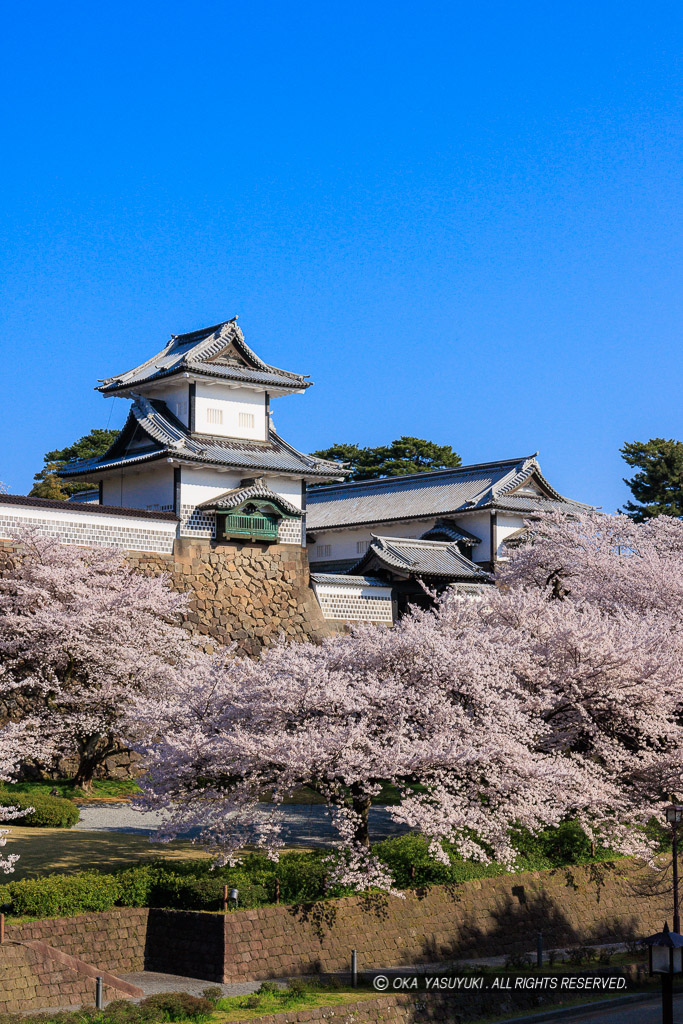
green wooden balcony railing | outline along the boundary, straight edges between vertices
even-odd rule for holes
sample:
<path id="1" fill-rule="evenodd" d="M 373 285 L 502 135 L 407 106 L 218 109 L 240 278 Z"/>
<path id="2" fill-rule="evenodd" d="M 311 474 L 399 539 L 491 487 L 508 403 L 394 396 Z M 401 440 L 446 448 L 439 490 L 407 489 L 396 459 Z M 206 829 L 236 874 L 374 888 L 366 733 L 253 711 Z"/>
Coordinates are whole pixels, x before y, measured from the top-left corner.
<path id="1" fill-rule="evenodd" d="M 256 515 L 225 514 L 222 518 L 223 532 L 224 536 L 233 536 L 274 541 L 278 539 L 278 521 L 264 516 Z"/>

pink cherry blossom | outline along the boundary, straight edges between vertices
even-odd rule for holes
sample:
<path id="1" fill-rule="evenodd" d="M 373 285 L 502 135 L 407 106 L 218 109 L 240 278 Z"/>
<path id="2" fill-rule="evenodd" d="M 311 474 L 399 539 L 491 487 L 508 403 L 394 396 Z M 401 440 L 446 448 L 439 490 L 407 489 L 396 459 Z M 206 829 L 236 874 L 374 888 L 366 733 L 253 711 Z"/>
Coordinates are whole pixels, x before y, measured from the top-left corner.
<path id="1" fill-rule="evenodd" d="M 178 625 L 187 598 L 171 591 L 164 577 L 136 573 L 118 551 L 101 548 L 88 549 L 65 545 L 28 531 L 19 537 L 20 551 L 9 570 L 0 577 L 0 698 L 20 717 L 28 709 L 35 728 L 54 753 L 78 758 L 76 783 L 89 788 L 95 769 L 133 732 L 132 711 L 139 695 L 148 694 L 160 698 L 171 688 L 177 664 L 200 657 L 188 632 Z"/>

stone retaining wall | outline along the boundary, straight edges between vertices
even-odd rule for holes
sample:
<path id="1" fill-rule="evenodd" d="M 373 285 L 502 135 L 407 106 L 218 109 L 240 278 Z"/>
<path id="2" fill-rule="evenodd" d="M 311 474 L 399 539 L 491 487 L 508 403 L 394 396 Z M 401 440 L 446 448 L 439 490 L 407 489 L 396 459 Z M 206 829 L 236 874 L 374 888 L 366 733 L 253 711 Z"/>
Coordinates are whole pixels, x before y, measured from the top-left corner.
<path id="1" fill-rule="evenodd" d="M 335 631 L 326 621 L 310 584 L 307 549 L 288 544 L 226 543 L 203 539 L 180 538 L 172 540 L 167 553 L 133 550 L 126 551 L 127 560 L 145 574 L 167 574 L 172 588 L 190 594 L 190 609 L 185 622 L 190 630 L 222 645 L 235 643 L 242 653 L 253 655 L 282 636 L 291 641 L 319 640 Z M 0 538 L 0 554 L 6 558 L 17 550 L 16 540 Z"/>
<path id="2" fill-rule="evenodd" d="M 76 1005 L 94 1005 L 96 988 L 95 981 L 26 947 L 12 943 L 6 943 L 0 946 L 0 1014 L 36 1010 L 46 1007 L 66 1007 Z M 105 986 L 104 995 L 106 999 L 120 998 L 120 993 Z"/>
<path id="3" fill-rule="evenodd" d="M 176 539 L 173 556 L 128 552 L 129 561 L 145 573 L 168 573 L 173 588 L 190 593 L 192 603 L 187 623 L 193 631 L 224 644 L 235 642 L 242 653 L 253 654 L 282 636 L 289 640 L 318 640 L 330 633 L 313 590 L 309 586 L 308 556 L 304 548 L 286 544 L 266 545 L 254 543 L 217 543 L 209 540 Z"/>
<path id="4" fill-rule="evenodd" d="M 118 974 L 144 970 L 146 951 L 148 910 L 144 908 L 118 908 L 104 913 L 90 913 L 67 918 L 52 918 L 17 924 L 9 920 L 6 926 L 6 938 L 11 942 L 42 941 L 68 954 L 96 967 Z"/>
<path id="5" fill-rule="evenodd" d="M 603 865 L 485 878 L 450 887 L 435 887 L 422 893 L 406 893 L 406 899 L 353 897 L 327 901 L 305 908 L 276 906 L 231 913 L 225 917 L 225 982 L 348 970 L 351 948 L 357 949 L 360 970 L 534 950 L 538 931 L 543 931 L 545 949 L 589 943 L 620 941 L 630 935 L 646 935 L 660 930 L 671 909 L 666 896 L 637 896 L 648 873 L 624 859 L 611 869 Z"/>
<path id="6" fill-rule="evenodd" d="M 36 938 L 114 974 L 147 969 L 193 976 L 216 982 L 234 982 L 309 974 L 349 971 L 351 949 L 357 949 L 360 971 L 534 950 L 538 930 L 543 932 L 545 950 L 573 945 L 616 942 L 660 931 L 670 911 L 668 896 L 642 895 L 649 872 L 624 859 L 612 866 L 600 865 L 497 877 L 405 894 L 406 899 L 352 897 L 299 907 L 281 905 L 220 914 L 126 908 L 71 918 L 7 925 L 7 938 L 16 942 Z"/>

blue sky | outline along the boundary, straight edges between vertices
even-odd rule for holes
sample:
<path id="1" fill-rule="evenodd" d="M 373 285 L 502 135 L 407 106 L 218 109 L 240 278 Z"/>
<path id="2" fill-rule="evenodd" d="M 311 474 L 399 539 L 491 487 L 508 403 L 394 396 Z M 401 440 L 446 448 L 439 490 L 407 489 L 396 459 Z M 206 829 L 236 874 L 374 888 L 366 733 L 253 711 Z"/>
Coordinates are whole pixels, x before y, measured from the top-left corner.
<path id="1" fill-rule="evenodd" d="M 677 3 L 386 2 L 329 4 L 303 2 L 52 4 L 39 1 L 3 11 L 4 156 L 0 164 L 0 279 L 4 381 L 0 475 L 14 493 L 26 493 L 47 449 L 65 445 L 95 426 L 122 426 L 128 404 L 93 392 L 96 379 L 129 368 L 162 347 L 169 336 L 238 315 L 248 343 L 267 361 L 312 375 L 317 387 L 274 403 L 276 426 L 289 441 L 307 451 L 345 440 L 377 445 L 405 433 L 452 444 L 467 463 L 539 452 L 551 483 L 570 496 L 614 509 L 628 497 L 619 447 L 627 440 L 683 436 L 681 425 L 681 9 Z"/>

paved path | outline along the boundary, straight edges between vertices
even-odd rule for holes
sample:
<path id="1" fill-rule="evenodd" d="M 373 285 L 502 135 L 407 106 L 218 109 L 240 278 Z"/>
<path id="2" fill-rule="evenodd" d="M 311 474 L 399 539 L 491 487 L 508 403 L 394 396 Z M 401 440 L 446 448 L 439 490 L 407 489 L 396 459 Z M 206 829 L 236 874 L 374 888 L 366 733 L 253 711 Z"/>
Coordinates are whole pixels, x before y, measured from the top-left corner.
<path id="1" fill-rule="evenodd" d="M 117 975 L 122 979 L 141 988 L 147 996 L 158 993 L 173 992 L 183 992 L 200 997 L 204 990 L 211 987 L 221 987 L 224 996 L 234 996 L 251 994 L 257 991 L 263 982 L 255 981 L 238 983 L 220 984 L 204 980 L 157 972 L 146 971 Z M 282 985 L 287 986 L 287 979 L 269 979 Z"/>
<path id="2" fill-rule="evenodd" d="M 659 999 L 619 1005 L 604 1009 L 582 1010 L 578 1008 L 574 1011 L 567 1011 L 567 1015 L 555 1017 L 556 1024 L 604 1024 L 661 1024 L 662 1018 L 661 1002 Z M 674 1024 L 683 1024 L 683 994 L 674 998 Z"/>
<path id="3" fill-rule="evenodd" d="M 77 830 L 117 832 L 152 836 L 163 820 L 159 813 L 135 811 L 127 802 L 106 806 L 80 806 L 80 821 L 73 827 Z M 285 821 L 283 837 L 287 844 L 311 847 L 327 845 L 336 838 L 325 811 L 325 807 L 319 804 L 305 805 L 284 805 L 282 811 Z M 407 831 L 406 827 L 394 824 L 386 807 L 373 807 L 370 811 L 370 827 L 373 840 L 379 840 Z M 197 834 L 197 830 L 190 830 L 183 838 L 192 838 Z"/>

